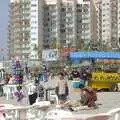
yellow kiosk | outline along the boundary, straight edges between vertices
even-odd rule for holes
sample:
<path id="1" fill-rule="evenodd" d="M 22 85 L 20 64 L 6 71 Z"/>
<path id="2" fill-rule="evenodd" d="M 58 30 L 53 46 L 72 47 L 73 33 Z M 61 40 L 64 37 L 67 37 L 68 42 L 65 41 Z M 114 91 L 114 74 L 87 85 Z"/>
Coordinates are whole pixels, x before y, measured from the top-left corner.
<path id="1" fill-rule="evenodd" d="M 88 86 L 94 88 L 100 89 L 101 88 L 108 88 L 113 91 L 117 91 L 118 90 L 117 83 L 120 83 L 120 73 L 114 73 L 100 72 L 93 72 L 92 75 L 92 79 L 88 82 Z"/>

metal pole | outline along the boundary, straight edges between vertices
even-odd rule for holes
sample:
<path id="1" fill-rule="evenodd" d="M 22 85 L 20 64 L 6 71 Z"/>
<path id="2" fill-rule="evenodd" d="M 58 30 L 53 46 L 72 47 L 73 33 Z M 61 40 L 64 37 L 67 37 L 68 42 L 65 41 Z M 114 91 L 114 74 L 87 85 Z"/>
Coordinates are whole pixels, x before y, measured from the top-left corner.
<path id="1" fill-rule="evenodd" d="M 3 54 L 3 69 L 5 68 L 4 61 L 5 63 L 4 59 L 5 61 L 4 56 Z"/>

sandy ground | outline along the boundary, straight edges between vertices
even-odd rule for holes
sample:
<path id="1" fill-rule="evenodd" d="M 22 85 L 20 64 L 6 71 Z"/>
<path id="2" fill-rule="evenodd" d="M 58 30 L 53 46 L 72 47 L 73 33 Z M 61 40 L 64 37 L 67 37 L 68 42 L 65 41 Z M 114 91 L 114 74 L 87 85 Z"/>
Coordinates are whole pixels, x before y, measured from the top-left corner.
<path id="1" fill-rule="evenodd" d="M 78 112 L 80 114 L 95 114 L 108 112 L 110 110 L 115 108 L 119 108 L 120 106 L 120 92 L 99 92 L 98 94 L 97 92 L 98 98 L 98 102 L 97 100 L 98 108 L 99 109 L 88 109 L 90 110 L 86 109 L 83 109 Z M 16 100 L 16 98 L 9 98 L 9 100 L 6 100 L 5 96 L 1 97 L 0 98 L 0 104 L 7 104 L 22 105 L 28 105 L 29 103 L 27 98 L 29 97 L 27 96 L 25 97 L 21 103 L 18 103 Z M 79 93 L 73 93 L 72 90 L 71 86 L 71 82 L 69 82 L 69 84 L 70 94 L 68 98 L 73 100 L 75 99 L 79 99 L 80 97 Z M 41 83 L 46 87 L 55 87 L 56 82 L 54 81 L 56 80 L 50 80 L 50 81 L 46 83 Z"/>

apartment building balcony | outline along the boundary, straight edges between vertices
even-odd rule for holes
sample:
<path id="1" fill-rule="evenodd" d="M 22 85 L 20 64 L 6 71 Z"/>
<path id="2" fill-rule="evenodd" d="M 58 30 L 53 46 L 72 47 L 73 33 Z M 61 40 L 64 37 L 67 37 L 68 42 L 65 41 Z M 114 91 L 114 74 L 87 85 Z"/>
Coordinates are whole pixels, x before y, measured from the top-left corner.
<path id="1" fill-rule="evenodd" d="M 82 21 L 83 25 L 85 23 L 89 23 L 92 22 L 88 19 L 83 19 Z"/>

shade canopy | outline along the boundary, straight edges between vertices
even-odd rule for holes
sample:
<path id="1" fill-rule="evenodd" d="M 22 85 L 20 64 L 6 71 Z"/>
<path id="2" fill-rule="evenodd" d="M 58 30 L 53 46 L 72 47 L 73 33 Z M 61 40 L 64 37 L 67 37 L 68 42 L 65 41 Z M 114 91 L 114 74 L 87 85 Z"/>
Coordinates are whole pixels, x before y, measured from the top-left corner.
<path id="1" fill-rule="evenodd" d="M 70 59 L 120 59 L 120 52 L 116 52 L 108 51 L 110 52 L 106 51 L 80 51 L 76 52 L 70 52 L 68 55 Z"/>

